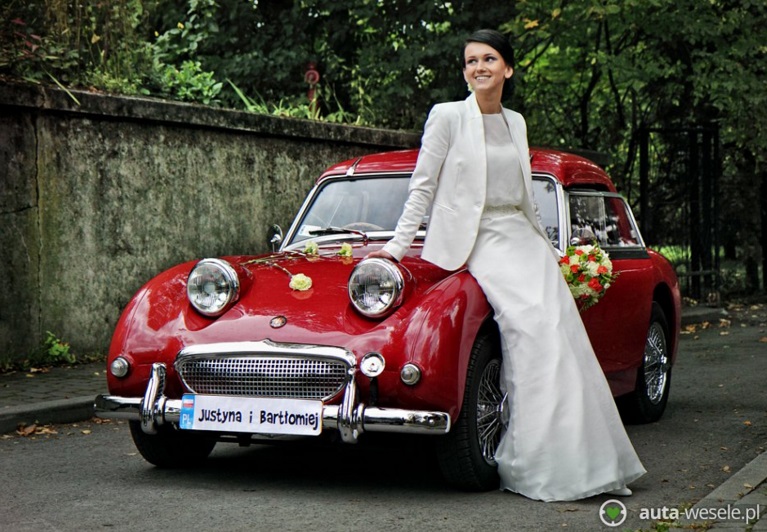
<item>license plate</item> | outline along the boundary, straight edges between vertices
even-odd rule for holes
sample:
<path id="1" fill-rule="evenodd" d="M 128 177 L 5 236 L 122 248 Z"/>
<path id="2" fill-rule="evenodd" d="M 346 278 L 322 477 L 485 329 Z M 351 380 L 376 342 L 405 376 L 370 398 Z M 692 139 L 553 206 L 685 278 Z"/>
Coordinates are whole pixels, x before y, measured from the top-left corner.
<path id="1" fill-rule="evenodd" d="M 182 398 L 182 408 L 180 414 L 180 428 L 188 430 L 208 430 L 213 431 L 316 436 L 320 434 L 322 429 L 322 401 L 294 399 L 251 398 L 205 395 L 185 394 Z"/>

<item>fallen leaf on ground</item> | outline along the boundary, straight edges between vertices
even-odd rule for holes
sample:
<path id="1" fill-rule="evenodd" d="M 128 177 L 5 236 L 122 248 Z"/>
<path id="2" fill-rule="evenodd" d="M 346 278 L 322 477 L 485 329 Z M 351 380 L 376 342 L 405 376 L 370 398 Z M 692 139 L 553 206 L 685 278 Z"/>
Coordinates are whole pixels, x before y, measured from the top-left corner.
<path id="1" fill-rule="evenodd" d="M 32 425 L 21 427 L 18 428 L 17 433 L 22 436 L 26 437 L 31 435 L 34 434 L 37 425 L 33 424 Z"/>
<path id="2" fill-rule="evenodd" d="M 725 336 L 729 335 L 729 331 L 720 331 L 720 336 Z"/>
<path id="3" fill-rule="evenodd" d="M 762 336 L 759 340 L 759 342 L 763 343 L 767 343 L 767 336 L 763 337 Z"/>
<path id="4" fill-rule="evenodd" d="M 719 327 L 722 328 L 730 327 L 731 323 L 731 320 L 725 319 L 723 318 L 719 320 Z"/>
<path id="5" fill-rule="evenodd" d="M 748 420 L 747 420 L 742 423 L 746 426 L 751 426 L 752 424 L 752 422 Z"/>
<path id="6" fill-rule="evenodd" d="M 753 486 L 747 483 L 744 483 L 743 486 L 748 489 L 753 489 Z"/>
<path id="7" fill-rule="evenodd" d="M 722 471 L 725 472 L 730 472 L 731 470 L 730 466 L 728 465 L 726 465 L 722 467 Z"/>
<path id="8" fill-rule="evenodd" d="M 86 429 L 81 431 L 82 434 L 87 435 L 91 434 L 93 432 L 90 430 Z"/>

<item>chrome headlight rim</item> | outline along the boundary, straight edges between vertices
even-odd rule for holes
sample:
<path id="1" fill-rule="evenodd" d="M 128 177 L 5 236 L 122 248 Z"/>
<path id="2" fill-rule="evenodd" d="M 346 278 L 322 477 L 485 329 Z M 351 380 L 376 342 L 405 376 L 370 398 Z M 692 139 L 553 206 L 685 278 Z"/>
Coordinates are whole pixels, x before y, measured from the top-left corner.
<path id="1" fill-rule="evenodd" d="M 404 297 L 405 279 L 399 267 L 391 260 L 380 258 L 372 258 L 364 260 L 357 264 L 350 275 L 347 287 L 349 299 L 356 310 L 365 317 L 372 318 L 380 318 L 388 316 L 402 304 Z M 359 277 L 369 269 L 381 276 L 386 276 L 391 284 L 390 289 L 390 296 L 387 302 L 381 302 L 379 297 L 378 302 L 382 304 L 373 309 L 363 305 L 357 290 L 360 284 Z"/>
<path id="2" fill-rule="evenodd" d="M 239 299 L 240 291 L 240 281 L 237 272 L 230 263 L 222 259 L 208 258 L 200 260 L 192 269 L 187 279 L 187 296 L 190 303 L 195 310 L 206 317 L 218 317 L 225 313 Z M 225 288 L 221 293 L 225 292 L 223 299 L 219 298 L 216 304 L 202 305 L 199 299 L 201 292 L 195 292 L 196 283 L 195 276 L 203 275 L 206 269 L 209 274 L 218 274 Z"/>

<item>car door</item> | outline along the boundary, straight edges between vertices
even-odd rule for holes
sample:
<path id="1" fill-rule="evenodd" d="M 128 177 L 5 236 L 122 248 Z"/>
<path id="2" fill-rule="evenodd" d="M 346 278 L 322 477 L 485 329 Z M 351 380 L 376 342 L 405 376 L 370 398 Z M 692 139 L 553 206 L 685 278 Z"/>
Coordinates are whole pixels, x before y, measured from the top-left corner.
<path id="1" fill-rule="evenodd" d="M 635 374 L 631 369 L 638 367 L 642 360 L 653 297 L 654 281 L 652 266 L 650 259 L 629 206 L 619 194 L 599 191 L 570 191 L 567 196 L 568 242 L 574 245 L 585 244 L 594 239 L 607 252 L 618 275 L 600 302 L 585 311 L 581 315 L 596 353 L 605 373 L 625 372 L 627 378 L 631 379 Z"/>

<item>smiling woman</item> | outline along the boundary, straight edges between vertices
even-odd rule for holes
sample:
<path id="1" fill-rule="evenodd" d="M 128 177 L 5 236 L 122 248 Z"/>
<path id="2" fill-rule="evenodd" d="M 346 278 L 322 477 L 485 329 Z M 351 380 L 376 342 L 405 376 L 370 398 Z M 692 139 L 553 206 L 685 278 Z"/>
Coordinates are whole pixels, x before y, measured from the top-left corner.
<path id="1" fill-rule="evenodd" d="M 478 105 L 484 114 L 501 113 L 500 99 L 510 91 L 511 78 L 514 71 L 511 63 L 504 61 L 498 51 L 487 44 L 476 42 L 469 42 L 464 51 L 465 58 L 463 71 L 465 80 L 467 81 L 477 97 Z"/>
<path id="2" fill-rule="evenodd" d="M 433 207 L 421 257 L 447 270 L 457 270 L 465 264 L 492 307 L 500 334 L 503 367 L 500 371 L 488 338 L 478 338 L 469 361 L 469 373 L 477 376 L 466 389 L 466 402 L 453 430 L 442 440 L 442 461 L 449 480 L 463 484 L 468 474 L 476 486 L 489 487 L 500 474 L 501 488 L 544 501 L 575 500 L 607 492 L 614 495 L 631 495 L 626 485 L 646 473 L 627 436 L 580 316 L 558 267 L 558 255 L 542 222 L 535 202 L 525 120 L 520 114 L 502 107 L 501 100 L 513 74 L 513 50 L 507 38 L 494 30 L 479 30 L 463 43 L 463 75 L 473 92 L 466 101 L 435 104 L 424 128 L 421 151 L 411 179 L 408 199 L 392 239 L 381 250 L 370 253 L 366 258 L 399 261 L 407 253 L 428 207 Z M 507 426 L 497 448 L 480 435 L 489 429 L 478 420 L 485 420 L 487 407 L 475 399 L 499 390 L 509 391 L 500 409 Z"/>

